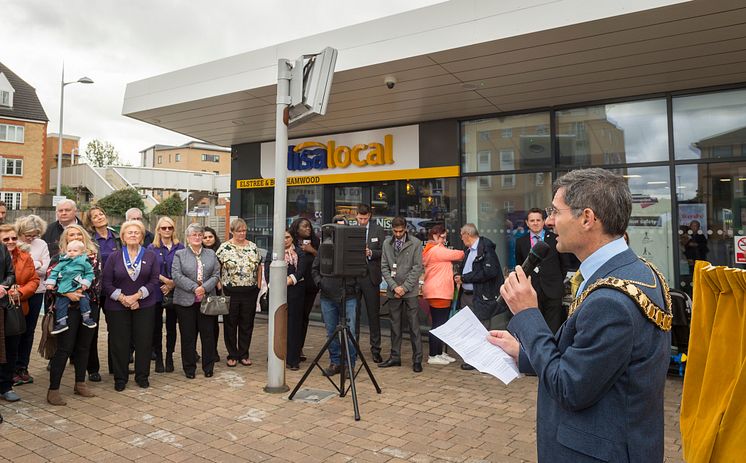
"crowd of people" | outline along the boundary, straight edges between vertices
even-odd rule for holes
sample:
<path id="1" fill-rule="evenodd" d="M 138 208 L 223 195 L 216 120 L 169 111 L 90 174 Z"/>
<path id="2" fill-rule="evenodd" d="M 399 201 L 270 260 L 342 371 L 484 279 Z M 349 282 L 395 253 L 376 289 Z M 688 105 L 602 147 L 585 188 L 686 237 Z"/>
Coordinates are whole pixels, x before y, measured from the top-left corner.
<path id="1" fill-rule="evenodd" d="M 8 402 L 21 399 L 15 387 L 35 381 L 28 371 L 36 326 L 43 306 L 54 313 L 54 325 L 50 334 L 57 337 L 57 348 L 48 366 L 50 374 L 47 400 L 53 405 L 66 405 L 58 389 L 68 361 L 75 367 L 75 393 L 85 398 L 94 396 L 88 382 L 102 382 L 98 345 L 101 315 L 106 317 L 108 368 L 117 391 L 125 390 L 132 374 L 138 387 L 148 388 L 152 363 L 157 374 L 175 372 L 174 353 L 179 336 L 184 377 L 195 378 L 198 362 L 205 377 L 214 376 L 220 332 L 217 316 L 201 313 L 203 299 L 220 293 L 231 297 L 227 314 L 223 316 L 223 343 L 227 352 L 226 367 L 251 366 L 250 351 L 258 294 L 269 277 L 269 266 L 262 263 L 262 252 L 247 237 L 247 224 L 240 218 L 230 223 L 230 238 L 222 243 L 216 231 L 192 222 L 182 232 L 171 217 L 160 217 L 152 231 L 145 228 L 141 209 L 128 209 L 118 232 L 111 227 L 105 209 L 95 204 L 81 214 L 72 200 L 64 200 L 56 206 L 56 221 L 47 225 L 38 215 L 21 216 L 14 224 L 0 224 L 0 266 L 0 296 L 4 301 L 19 300 L 26 318 L 26 331 L 18 336 L 5 336 L 0 393 Z M 346 280 L 324 277 L 319 271 L 319 240 L 309 219 L 299 218 L 286 229 L 284 258 L 287 264 L 288 326 L 286 366 L 297 371 L 306 357 L 303 351 L 311 313 L 319 292 L 322 315 L 329 335 L 335 330 L 341 312 L 346 314 L 350 328 L 359 337 L 361 309 L 367 314 L 372 360 L 383 368 L 400 366 L 402 333 L 408 329 L 413 350 L 412 369 L 421 373 L 423 364 L 419 296 L 427 300 L 433 328 L 446 322 L 456 299 L 458 307 L 469 306 L 485 324 L 496 313 L 498 290 L 503 277 L 494 244 L 469 223 L 460 230 L 466 251 L 448 249 L 446 227 L 437 223 L 428 231 L 426 243 L 408 232 L 404 217 L 393 218 L 390 238 L 372 216 L 371 206 L 360 204 L 356 218 L 357 226 L 366 227 L 366 275 Z M 444 365 L 455 361 L 438 338 L 430 335 L 427 364 Z M 345 365 L 338 342 L 331 344 L 329 367 L 324 370 L 325 375 L 336 375 Z M 385 309 L 391 320 L 390 354 L 384 361 L 381 334 L 381 311 Z M 381 282 L 387 287 L 382 308 Z M 357 354 L 350 343 L 351 358 L 354 363 Z M 340 305 L 343 289 L 347 299 Z M 202 352 L 196 352 L 199 337 Z"/>

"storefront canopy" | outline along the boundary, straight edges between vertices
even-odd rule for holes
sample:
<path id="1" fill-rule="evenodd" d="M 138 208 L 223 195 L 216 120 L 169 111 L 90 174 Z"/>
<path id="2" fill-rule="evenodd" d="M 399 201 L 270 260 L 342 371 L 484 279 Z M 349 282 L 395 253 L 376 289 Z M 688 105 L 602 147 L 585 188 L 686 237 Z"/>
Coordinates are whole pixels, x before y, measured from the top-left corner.
<path id="1" fill-rule="evenodd" d="M 746 74 L 746 36 L 743 32 L 746 8 L 741 0 L 678 1 L 674 0 L 640 0 L 589 2 L 582 0 L 515 0 L 496 2 L 488 0 L 455 0 L 246 53 L 127 84 L 122 114 L 201 140 L 224 146 L 274 139 L 277 58 L 293 58 L 331 46 L 340 50 L 328 114 L 291 131 L 291 137 L 333 133 L 436 120 L 545 108 L 577 103 L 744 82 Z M 385 85 L 385 76 L 394 76 L 398 82 L 392 90 Z"/>

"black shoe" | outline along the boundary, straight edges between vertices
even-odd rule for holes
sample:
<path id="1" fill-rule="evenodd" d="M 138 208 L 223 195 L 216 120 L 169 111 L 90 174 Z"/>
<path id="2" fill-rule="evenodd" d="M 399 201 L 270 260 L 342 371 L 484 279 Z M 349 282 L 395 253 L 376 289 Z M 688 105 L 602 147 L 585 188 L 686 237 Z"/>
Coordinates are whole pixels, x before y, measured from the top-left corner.
<path id="1" fill-rule="evenodd" d="M 295 364 L 296 365 L 288 365 L 288 369 L 292 371 L 298 371 L 300 369 L 299 365 Z"/>
<path id="2" fill-rule="evenodd" d="M 163 373 L 165 370 L 162 355 L 157 355 L 155 361 L 155 372 L 158 373 Z"/>
<path id="3" fill-rule="evenodd" d="M 149 386 L 149 381 L 147 378 L 143 378 L 145 379 L 136 380 L 137 383 L 140 388 L 148 388 Z"/>
<path id="4" fill-rule="evenodd" d="M 151 361 L 153 361 L 157 359 L 157 355 L 155 351 L 152 351 L 151 354 Z"/>
<path id="5" fill-rule="evenodd" d="M 401 365 L 401 361 L 390 358 L 384 362 L 378 364 L 378 367 L 382 368 L 395 367 L 393 366 L 400 367 Z"/>
<path id="6" fill-rule="evenodd" d="M 207 378 L 209 378 L 213 377 L 213 371 L 206 371 L 208 372 L 204 372 L 204 376 Z"/>
<path id="7" fill-rule="evenodd" d="M 133 354 L 130 354 L 129 360 L 128 362 L 129 364 L 133 364 L 134 362 L 134 358 Z"/>
<path id="8" fill-rule="evenodd" d="M 422 365 L 420 362 L 416 362 L 414 363 L 412 368 L 415 373 L 419 373 L 423 371 Z"/>
<path id="9" fill-rule="evenodd" d="M 167 354 L 165 361 L 165 371 L 168 372 L 174 372 L 173 354 Z"/>
<path id="10" fill-rule="evenodd" d="M 194 379 L 195 377 L 195 373 L 185 373 L 185 377 L 188 379 Z"/>
<path id="11" fill-rule="evenodd" d="M 473 370 L 476 368 L 471 365 L 467 363 L 462 363 L 460 367 L 463 370 Z"/>
<path id="12" fill-rule="evenodd" d="M 90 373 L 88 377 L 89 381 L 94 382 L 101 382 L 102 380 L 101 375 L 97 372 L 93 372 L 95 373 Z"/>
<path id="13" fill-rule="evenodd" d="M 216 354 L 215 358 L 215 362 L 220 362 L 220 358 L 219 354 Z"/>
<path id="14" fill-rule="evenodd" d="M 196 360 L 194 361 L 199 362 L 201 360 L 201 356 L 197 353 L 196 356 Z"/>
<path id="15" fill-rule="evenodd" d="M 126 387 L 126 382 L 122 381 L 115 381 L 115 390 L 118 392 L 124 391 Z"/>
<path id="16" fill-rule="evenodd" d="M 323 371 L 324 376 L 330 377 L 339 374 L 341 370 L 341 366 L 336 364 L 330 364 L 328 368 Z"/>
<path id="17" fill-rule="evenodd" d="M 380 353 L 372 353 L 372 361 L 377 364 L 383 362 L 382 355 L 381 357 Z"/>
<path id="18" fill-rule="evenodd" d="M 303 362 L 307 361 L 307 357 L 305 355 L 301 354 L 299 358 L 301 362 Z"/>

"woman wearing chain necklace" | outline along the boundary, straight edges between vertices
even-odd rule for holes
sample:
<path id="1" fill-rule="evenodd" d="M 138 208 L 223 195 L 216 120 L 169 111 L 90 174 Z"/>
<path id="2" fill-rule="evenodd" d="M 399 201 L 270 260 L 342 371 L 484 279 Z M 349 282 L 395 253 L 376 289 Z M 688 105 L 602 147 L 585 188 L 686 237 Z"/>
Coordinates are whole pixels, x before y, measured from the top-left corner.
<path id="1" fill-rule="evenodd" d="M 214 295 L 216 285 L 219 279 L 220 267 L 213 251 L 203 247 L 202 241 L 204 230 L 201 225 L 194 223 L 188 226 L 185 232 L 187 244 L 186 248 L 176 252 L 171 270 L 174 283 L 174 305 L 177 316 L 181 340 L 182 365 L 186 377 L 192 380 L 195 376 L 196 366 L 196 340 L 198 331 L 201 339 L 202 351 L 202 367 L 205 377 L 212 377 L 215 360 L 214 328 L 218 317 L 205 315 L 200 312 L 201 301 L 209 295 Z"/>
<path id="2" fill-rule="evenodd" d="M 146 249 L 142 246 L 145 230 L 141 221 L 126 221 L 121 227 L 121 238 L 124 244 L 120 252 L 111 254 L 104 267 L 102 275 L 102 289 L 105 300 L 105 308 L 110 336 L 110 347 L 116 391 L 124 390 L 129 378 L 128 365 L 130 350 L 130 342 L 134 340 L 135 354 L 135 380 L 141 388 L 149 387 L 150 360 L 152 349 L 152 339 L 156 296 L 160 290 L 158 259 L 154 251 Z"/>

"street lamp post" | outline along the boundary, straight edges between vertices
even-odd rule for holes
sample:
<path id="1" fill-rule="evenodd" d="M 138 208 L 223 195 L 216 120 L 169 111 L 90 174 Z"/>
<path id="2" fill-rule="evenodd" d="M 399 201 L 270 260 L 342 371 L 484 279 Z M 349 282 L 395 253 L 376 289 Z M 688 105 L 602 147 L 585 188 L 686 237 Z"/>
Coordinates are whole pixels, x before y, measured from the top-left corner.
<path id="1" fill-rule="evenodd" d="M 58 142 L 57 176 L 56 196 L 61 196 L 61 180 L 62 158 L 63 134 L 63 121 L 64 99 L 64 90 L 66 85 L 77 83 L 92 84 L 93 80 L 87 77 L 83 77 L 77 80 L 78 81 L 65 82 L 64 77 L 64 63 L 62 70 L 61 87 L 60 114 Z"/>

